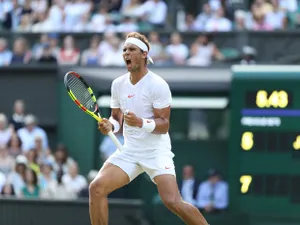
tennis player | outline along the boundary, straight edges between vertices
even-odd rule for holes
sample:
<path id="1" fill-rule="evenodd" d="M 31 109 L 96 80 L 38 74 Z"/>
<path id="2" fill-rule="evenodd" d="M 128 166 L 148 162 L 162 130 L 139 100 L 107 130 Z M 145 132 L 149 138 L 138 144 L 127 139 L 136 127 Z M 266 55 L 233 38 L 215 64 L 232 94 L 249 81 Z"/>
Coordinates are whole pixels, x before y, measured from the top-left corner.
<path id="1" fill-rule="evenodd" d="M 181 218 L 186 224 L 193 225 L 207 225 L 206 221 L 197 208 L 183 201 L 180 195 L 177 184 L 175 170 L 173 160 L 174 155 L 171 150 L 170 138 L 168 132 L 169 128 L 170 106 L 172 98 L 168 84 L 160 77 L 147 68 L 147 63 L 154 63 L 148 53 L 150 48 L 149 43 L 145 36 L 136 32 L 128 34 L 125 41 L 123 51 L 123 57 L 127 67 L 128 73 L 115 79 L 112 84 L 111 91 L 111 117 L 98 124 L 99 130 L 105 135 L 112 130 L 117 133 L 123 125 L 124 142 L 123 151 L 117 150 L 114 154 L 109 157 L 100 170 L 97 176 L 90 185 L 90 216 L 92 225 L 108 225 L 108 205 L 107 196 L 113 191 L 126 185 L 136 178 L 139 174 L 146 172 L 156 185 L 161 198 L 166 207 Z"/>

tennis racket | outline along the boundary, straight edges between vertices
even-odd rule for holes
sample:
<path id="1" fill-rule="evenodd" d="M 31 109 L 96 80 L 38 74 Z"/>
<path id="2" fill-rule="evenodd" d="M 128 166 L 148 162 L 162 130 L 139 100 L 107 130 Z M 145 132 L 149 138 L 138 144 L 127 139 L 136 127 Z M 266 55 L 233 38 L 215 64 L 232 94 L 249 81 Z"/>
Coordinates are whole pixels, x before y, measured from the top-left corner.
<path id="1" fill-rule="evenodd" d="M 100 113 L 96 98 L 91 88 L 87 83 L 80 75 L 73 71 L 69 71 L 71 72 L 66 73 L 64 77 L 64 83 L 66 87 L 68 93 L 71 98 L 79 108 L 99 122 L 103 120 L 100 114 Z M 109 136 L 120 151 L 122 151 L 123 146 L 122 145 L 116 137 L 112 131 L 111 130 L 108 134 Z"/>

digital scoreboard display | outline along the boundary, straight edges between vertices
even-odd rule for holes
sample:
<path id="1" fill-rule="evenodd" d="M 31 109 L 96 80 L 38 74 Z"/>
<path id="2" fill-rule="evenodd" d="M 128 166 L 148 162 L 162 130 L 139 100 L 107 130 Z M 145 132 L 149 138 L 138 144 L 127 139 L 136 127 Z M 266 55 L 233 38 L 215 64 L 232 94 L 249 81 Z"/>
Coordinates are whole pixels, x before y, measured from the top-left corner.
<path id="1" fill-rule="evenodd" d="M 231 112 L 230 158 L 229 173 L 231 207 L 240 212 L 280 214 L 289 215 L 300 215 L 300 66 L 241 66 L 232 66 L 232 83 L 230 96 Z"/>

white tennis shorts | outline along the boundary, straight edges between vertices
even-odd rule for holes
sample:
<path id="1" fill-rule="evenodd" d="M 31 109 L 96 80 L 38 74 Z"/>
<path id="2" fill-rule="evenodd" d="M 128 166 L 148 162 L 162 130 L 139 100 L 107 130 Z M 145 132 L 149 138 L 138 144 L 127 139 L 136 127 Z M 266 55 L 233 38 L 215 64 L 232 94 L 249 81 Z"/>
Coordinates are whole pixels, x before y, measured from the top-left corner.
<path id="1" fill-rule="evenodd" d="M 174 163 L 173 160 L 174 154 L 170 151 L 161 153 L 154 156 L 146 157 L 148 156 L 134 156 L 125 152 L 121 152 L 117 150 L 117 151 L 112 154 L 106 161 L 109 162 L 119 167 L 129 176 L 130 182 L 136 178 L 139 175 L 144 172 L 146 172 L 154 183 L 154 178 L 159 175 L 170 174 L 176 176 Z"/>

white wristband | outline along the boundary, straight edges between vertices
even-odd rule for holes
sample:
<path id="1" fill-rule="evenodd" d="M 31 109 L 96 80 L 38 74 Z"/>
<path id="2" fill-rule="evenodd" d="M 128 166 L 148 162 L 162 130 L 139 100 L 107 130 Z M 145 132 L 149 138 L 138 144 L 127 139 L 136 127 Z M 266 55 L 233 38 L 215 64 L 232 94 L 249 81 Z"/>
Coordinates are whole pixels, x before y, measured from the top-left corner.
<path id="1" fill-rule="evenodd" d="M 142 118 L 143 122 L 142 129 L 143 129 L 150 133 L 153 132 L 156 126 L 155 120 L 151 119 L 146 119 Z"/>
<path id="2" fill-rule="evenodd" d="M 117 121 L 112 117 L 110 117 L 109 120 L 113 126 L 113 133 L 117 133 L 120 129 L 120 125 L 118 121 Z"/>

